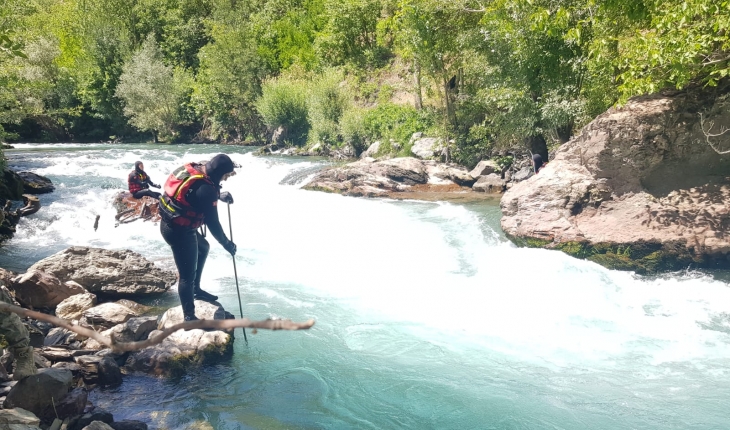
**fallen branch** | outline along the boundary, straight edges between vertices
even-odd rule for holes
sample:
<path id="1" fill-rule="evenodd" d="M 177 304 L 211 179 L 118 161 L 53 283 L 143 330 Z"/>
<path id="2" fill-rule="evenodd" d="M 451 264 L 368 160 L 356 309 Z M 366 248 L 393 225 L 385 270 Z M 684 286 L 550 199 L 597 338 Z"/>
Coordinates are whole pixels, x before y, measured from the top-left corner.
<path id="1" fill-rule="evenodd" d="M 701 129 L 704 135 L 709 146 L 718 154 L 722 155 L 730 153 L 730 150 L 721 150 L 714 145 L 710 140 L 710 138 L 722 136 L 723 135 L 730 130 L 726 128 L 721 126 L 719 133 L 711 133 L 712 129 L 714 126 L 714 121 L 709 121 L 709 126 L 707 130 L 705 130 L 705 124 L 704 119 L 702 113 L 699 113 Z"/>
<path id="2" fill-rule="evenodd" d="M 110 348 L 116 353 L 136 351 L 159 344 L 166 338 L 178 330 L 205 329 L 211 329 L 222 330 L 238 328 L 252 328 L 255 335 L 255 329 L 282 330 L 297 330 L 310 329 L 316 321 L 311 320 L 301 323 L 297 323 L 290 320 L 271 320 L 253 321 L 246 318 L 219 320 L 201 320 L 184 322 L 177 324 L 146 340 L 134 342 L 118 342 L 114 339 L 103 335 L 93 330 L 73 324 L 67 320 L 5 303 L 0 302 L 0 312 L 11 312 L 24 317 L 28 317 L 53 324 L 94 340 Z"/>

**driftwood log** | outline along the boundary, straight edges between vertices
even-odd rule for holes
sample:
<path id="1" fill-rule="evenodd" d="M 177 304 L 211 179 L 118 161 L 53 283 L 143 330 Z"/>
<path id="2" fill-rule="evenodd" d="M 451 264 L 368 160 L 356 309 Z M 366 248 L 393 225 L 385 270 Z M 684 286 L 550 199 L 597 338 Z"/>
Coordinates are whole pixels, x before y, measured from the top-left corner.
<path id="1" fill-rule="evenodd" d="M 112 337 L 104 336 L 93 330 L 73 324 L 67 320 L 5 303 L 0 303 L 0 312 L 11 312 L 19 315 L 50 323 L 95 340 L 100 343 L 110 348 L 116 353 L 120 353 L 140 350 L 160 343 L 167 337 L 179 330 L 204 329 L 210 329 L 223 330 L 237 328 L 247 328 L 258 329 L 281 330 L 297 330 L 310 329 L 315 323 L 314 319 L 301 323 L 297 323 L 290 320 L 270 320 L 253 321 L 246 318 L 219 320 L 202 320 L 183 322 L 170 327 L 149 339 L 133 342 L 118 342 Z"/>

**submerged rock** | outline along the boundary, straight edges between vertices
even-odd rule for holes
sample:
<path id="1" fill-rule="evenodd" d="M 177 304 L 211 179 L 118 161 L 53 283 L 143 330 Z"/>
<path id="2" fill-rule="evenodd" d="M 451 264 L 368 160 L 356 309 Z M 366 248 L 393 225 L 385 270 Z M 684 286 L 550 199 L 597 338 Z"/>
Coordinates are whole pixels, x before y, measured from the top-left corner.
<path id="1" fill-rule="evenodd" d="M 570 141 L 559 148 L 551 162 L 536 175 L 513 186 L 501 199 L 503 231 L 518 245 L 558 249 L 574 256 L 591 260 L 610 268 L 636 271 L 642 273 L 691 267 L 730 267 L 730 166 L 730 158 L 718 155 L 708 144 L 698 112 L 703 112 L 706 133 L 708 123 L 730 124 L 730 115 L 723 103 L 730 90 L 730 82 L 714 88 L 692 89 L 634 98 L 621 108 L 613 108 L 595 119 Z"/>
<path id="2" fill-rule="evenodd" d="M 79 247 L 70 247 L 32 265 L 29 270 L 40 270 L 55 276 L 63 282 L 68 281 L 76 282 L 92 293 L 115 297 L 146 295 L 164 293 L 176 282 L 176 273 L 160 269 L 139 254 L 129 250 L 109 250 L 97 248 Z"/>

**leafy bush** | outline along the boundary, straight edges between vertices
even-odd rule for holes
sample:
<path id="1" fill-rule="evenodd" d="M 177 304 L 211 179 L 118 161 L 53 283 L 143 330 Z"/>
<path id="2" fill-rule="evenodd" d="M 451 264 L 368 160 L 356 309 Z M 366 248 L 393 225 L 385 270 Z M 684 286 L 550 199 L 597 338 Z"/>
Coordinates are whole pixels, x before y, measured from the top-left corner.
<path id="1" fill-rule="evenodd" d="M 278 77 L 264 82 L 262 89 L 262 96 L 256 101 L 256 107 L 263 119 L 265 124 L 271 129 L 275 129 L 281 126 L 285 129 L 289 141 L 298 146 L 303 145 L 306 141 L 310 126 L 308 119 L 306 81 L 294 80 L 283 77 Z"/>
<path id="2" fill-rule="evenodd" d="M 368 144 L 367 139 L 367 135 L 364 123 L 364 117 L 365 109 L 353 108 L 348 110 L 344 113 L 340 122 L 340 133 L 344 143 L 352 145 L 358 155 L 367 149 Z"/>
<path id="3" fill-rule="evenodd" d="M 381 139 L 385 140 L 392 139 L 404 145 L 408 143 L 413 133 L 420 132 L 424 132 L 430 129 L 434 124 L 433 116 L 428 111 L 422 110 L 420 111 L 411 106 L 386 103 L 378 106 L 368 111 L 365 115 L 363 120 L 365 132 L 370 141 Z"/>
<path id="4" fill-rule="evenodd" d="M 348 99 L 344 91 L 340 86 L 342 79 L 341 73 L 331 69 L 312 81 L 307 101 L 308 113 L 308 118 L 311 128 L 308 139 L 311 142 L 322 142 L 330 144 L 336 143 L 339 139 L 340 128 L 339 123 L 348 103 Z"/>

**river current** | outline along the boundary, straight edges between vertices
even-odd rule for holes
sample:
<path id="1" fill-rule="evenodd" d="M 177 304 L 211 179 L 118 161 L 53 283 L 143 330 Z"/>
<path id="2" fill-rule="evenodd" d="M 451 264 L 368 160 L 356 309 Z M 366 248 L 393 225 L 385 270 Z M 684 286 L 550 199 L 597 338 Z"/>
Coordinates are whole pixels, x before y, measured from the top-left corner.
<path id="1" fill-rule="evenodd" d="M 226 152 L 243 167 L 224 186 L 236 199 L 230 210 L 244 315 L 255 320 L 270 317 L 317 321 L 310 331 L 248 333 L 248 344 L 237 331 L 233 359 L 171 379 L 129 374 L 120 388 L 92 391 L 90 401 L 114 413 L 115 420 L 134 419 L 162 429 L 730 429 L 730 289 L 725 276 L 688 270 L 653 278 L 610 270 L 554 251 L 517 248 L 505 239 L 499 227 L 500 212 L 497 202 L 464 204 L 364 199 L 301 190 L 302 180 L 329 162 L 323 159 L 256 157 L 248 148 L 208 145 L 155 146 L 135 145 L 18 144 L 6 153 L 10 167 L 50 177 L 57 191 L 40 196 L 43 207 L 37 214 L 21 220 L 16 236 L 0 249 L 0 267 L 21 272 L 38 260 L 73 245 L 135 250 L 160 266 L 174 269 L 171 252 L 159 234 L 159 225 L 140 221 L 115 227 L 111 198 L 126 186 L 126 175 L 140 159 L 154 182 L 161 183 L 176 166 Z M 220 296 L 220 302 L 237 317 L 239 310 L 231 257 L 211 238 L 211 253 L 204 273 L 203 288 Z M 180 304 L 175 290 L 146 303 L 172 307 Z M 228 233 L 228 212 L 220 205 L 221 222 Z M 96 215 L 100 215 L 99 230 L 92 229 Z"/>

